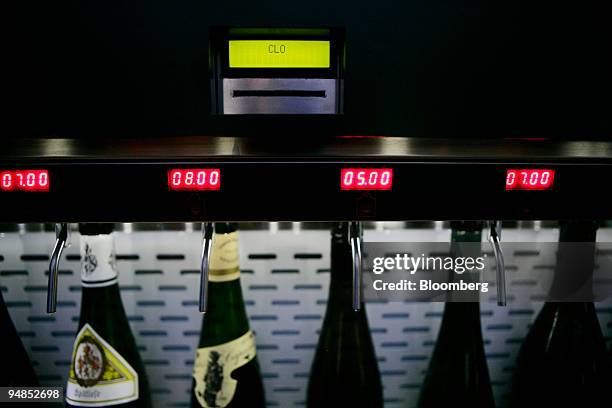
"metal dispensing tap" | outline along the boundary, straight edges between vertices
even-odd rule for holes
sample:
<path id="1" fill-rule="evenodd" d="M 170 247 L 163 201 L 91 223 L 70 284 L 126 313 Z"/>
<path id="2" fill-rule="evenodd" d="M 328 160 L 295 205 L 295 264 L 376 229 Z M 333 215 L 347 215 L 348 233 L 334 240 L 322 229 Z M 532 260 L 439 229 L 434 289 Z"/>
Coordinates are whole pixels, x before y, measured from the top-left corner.
<path id="1" fill-rule="evenodd" d="M 353 263 L 353 308 L 356 312 L 360 310 L 362 301 L 362 224 L 358 221 L 349 222 L 349 237 L 351 248 Z"/>
<path id="2" fill-rule="evenodd" d="M 502 225 L 501 221 L 490 221 L 490 231 L 489 240 L 495 257 L 496 265 L 497 291 L 497 302 L 499 306 L 506 306 L 507 302 L 506 295 L 505 265 L 503 253 L 500 244 L 501 231 Z"/>
<path id="3" fill-rule="evenodd" d="M 199 311 L 206 314 L 207 308 L 209 275 L 210 259 L 214 228 L 214 223 L 210 222 L 207 222 L 202 224 L 202 232 L 203 238 L 200 271 L 200 280 L 199 303 Z"/>
<path id="4" fill-rule="evenodd" d="M 67 241 L 69 232 L 67 223 L 61 223 L 59 224 L 55 224 L 56 240 L 49 266 L 49 275 L 47 295 L 47 313 L 51 314 L 56 312 L 58 278 L 60 258 Z"/>

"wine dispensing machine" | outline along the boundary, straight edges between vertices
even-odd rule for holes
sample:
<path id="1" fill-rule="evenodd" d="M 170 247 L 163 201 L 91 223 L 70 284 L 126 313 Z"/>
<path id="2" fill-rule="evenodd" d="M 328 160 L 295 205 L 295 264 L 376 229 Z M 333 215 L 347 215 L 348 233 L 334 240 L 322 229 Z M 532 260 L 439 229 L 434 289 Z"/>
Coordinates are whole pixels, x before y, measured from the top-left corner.
<path id="1" fill-rule="evenodd" d="M 6 308 L 41 387 L 65 387 L 70 376 L 87 406 L 96 366 L 81 378 L 73 356 L 89 352 L 87 341 L 99 334 L 78 315 L 84 291 L 99 284 L 78 278 L 106 257 L 118 273 L 119 291 L 141 363 L 135 364 L 118 345 L 96 340 L 109 351 L 99 375 L 128 379 L 140 370 L 147 372 L 150 406 L 231 406 L 256 393 L 239 377 L 228 398 L 222 367 L 231 368 L 222 351 L 211 352 L 203 327 L 220 293 L 219 285 L 229 273 L 215 256 L 230 224 L 238 223 L 242 297 L 256 346 L 239 350 L 247 361 L 256 354 L 267 407 L 314 406 L 315 396 L 330 395 L 330 403 L 342 403 L 343 384 L 325 367 L 321 353 L 342 336 L 342 325 L 362 327 L 372 345 L 372 360 L 363 357 L 363 341 L 336 349 L 338 365 L 354 363 L 354 372 L 374 373 L 378 380 L 356 385 L 367 397 L 380 392 L 380 401 L 363 399 L 364 407 L 436 406 L 435 393 L 482 406 L 516 406 L 515 376 L 531 362 L 549 366 L 556 355 L 529 345 L 549 309 L 551 280 L 571 275 L 570 265 L 590 269 L 595 295 L 578 301 L 595 306 L 582 334 L 593 328 L 609 350 L 612 331 L 612 303 L 609 296 L 612 214 L 608 180 L 612 179 L 612 145 L 609 118 L 587 121 L 593 111 L 579 106 L 569 120 L 559 103 L 537 91 L 544 114 L 534 115 L 536 103 L 505 84 L 500 89 L 507 97 L 494 97 L 487 88 L 497 73 L 508 73 L 510 56 L 498 55 L 477 80 L 465 72 L 486 46 L 478 42 L 487 30 L 450 35 L 439 20 L 417 7 L 414 11 L 458 44 L 443 47 L 435 34 L 418 40 L 428 30 L 386 13 L 390 22 L 368 31 L 350 18 L 340 24 L 331 16 L 302 16 L 307 23 L 319 18 L 334 24 L 298 24 L 284 12 L 266 22 L 286 18 L 284 23 L 262 27 L 248 17 L 263 12 L 209 4 L 182 16 L 188 22 L 192 13 L 207 14 L 204 45 L 185 42 L 185 32 L 165 32 L 148 13 L 144 19 L 155 27 L 158 54 L 149 55 L 151 41 L 119 24 L 113 31 L 91 15 L 92 27 L 80 27 L 93 48 L 79 48 L 79 37 L 69 47 L 83 50 L 80 59 L 65 59 L 72 73 L 53 71 L 70 91 L 34 113 L 50 124 L 25 126 L 25 135 L 4 133 L 0 143 L 0 287 Z M 412 273 L 422 273 L 429 257 L 446 257 L 465 242 L 479 245 L 474 257 L 490 271 L 479 279 L 489 287 L 466 302 L 377 295 L 374 252 L 390 260 L 402 253 L 424 260 Z M 467 380 L 454 377 L 455 358 L 469 348 L 461 346 L 462 331 L 474 347 L 464 357 L 477 366 Z M 116 254 L 107 257 L 82 244 L 102 235 L 96 227 L 113 232 Z M 593 246 L 576 252 L 576 265 L 559 256 L 558 241 Z M 610 351 L 606 351 L 589 379 L 609 378 Z M 41 46 L 61 53 L 60 40 L 71 37 L 61 29 Z M 541 71 L 530 73 L 514 71 L 531 85 L 542 80 Z M 198 369 L 207 370 L 204 392 L 198 394 Z M 62 87 L 47 77 L 43 91 L 52 94 Z M 334 281 L 342 265 L 348 265 L 350 279 Z M 94 306 L 96 318 L 122 313 Z M 573 125 L 582 119 L 591 136 L 576 133 Z M 548 123 L 550 109 L 557 109 L 560 123 Z M 476 24 L 474 14 L 460 13 L 465 24 Z M 84 91 L 92 73 L 101 81 Z M 467 53 L 460 58 L 447 50 L 454 47 Z M 364 332 L 354 328 L 349 337 L 360 339 Z M 145 400 L 126 397 L 113 405 Z M 338 392 L 316 390 L 332 383 Z M 512 103 L 516 121 L 505 114 Z M 506 43 L 500 50 L 521 53 Z M 208 363 L 199 367 L 205 349 Z"/>
<path id="2" fill-rule="evenodd" d="M 499 381 L 497 398 L 507 391 L 508 371 L 536 307 L 530 298 L 507 301 L 505 286 L 535 285 L 535 278 L 514 277 L 518 269 L 529 268 L 525 261 L 539 257 L 530 247 L 503 252 L 500 245 L 500 220 L 574 219 L 587 214 L 594 219 L 609 219 L 610 201 L 600 183 L 612 174 L 612 146 L 606 143 L 558 143 L 520 140 L 477 143 L 401 138 L 341 138 L 319 143 L 316 150 L 258 150 L 257 142 L 228 138 L 197 138 L 149 141 L 143 140 L 86 146 L 77 140 L 57 139 L 16 143 L 2 157 L 2 222 L 22 221 L 28 223 L 3 234 L 2 269 L 4 296 L 30 350 L 48 384 L 60 384 L 75 325 L 78 248 L 71 222 L 124 222 L 117 245 L 122 290 L 144 351 L 146 366 L 161 383 L 160 399 L 165 403 L 180 400 L 181 390 L 189 387 L 191 375 L 181 365 L 192 358 L 199 309 L 206 310 L 208 260 L 214 222 L 264 220 L 270 225 L 245 224 L 241 248 L 246 300 L 258 338 L 266 386 L 281 405 L 303 401 L 305 380 L 282 377 L 307 375 L 324 307 L 329 267 L 328 226 L 311 221 L 349 221 L 354 260 L 354 308 L 360 308 L 361 240 L 392 241 L 448 241 L 448 225 L 442 222 L 405 229 L 401 220 L 427 220 L 439 218 L 487 220 L 498 285 L 483 298 L 483 327 L 493 379 Z M 380 364 L 383 382 L 398 401 L 415 403 L 422 377 L 416 367 L 426 368 L 439 319 L 440 303 L 416 304 L 375 302 L 368 305 L 377 351 L 386 358 Z M 503 232 L 510 241 L 555 241 L 557 231 L 542 221 L 524 222 Z M 609 303 L 605 300 L 598 310 L 605 330 L 610 330 Z M 56 235 L 36 224 L 56 220 Z M 612 239 L 610 229 L 600 228 L 600 240 Z M 552 260 L 538 260 L 532 267 L 548 268 Z M 203 238 L 196 236 L 201 222 Z M 141 224 L 155 220 L 164 224 Z"/>

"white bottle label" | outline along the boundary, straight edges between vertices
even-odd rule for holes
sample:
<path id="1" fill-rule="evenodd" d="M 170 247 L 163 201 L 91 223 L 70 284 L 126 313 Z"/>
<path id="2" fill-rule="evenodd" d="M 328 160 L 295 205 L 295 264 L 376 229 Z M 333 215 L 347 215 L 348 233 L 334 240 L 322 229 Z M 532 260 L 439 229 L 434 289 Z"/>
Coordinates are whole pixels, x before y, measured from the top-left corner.
<path id="1" fill-rule="evenodd" d="M 213 240 L 213 244 L 211 249 L 209 269 L 209 281 L 214 282 L 224 282 L 234 280 L 240 278 L 239 259 L 239 255 L 238 232 L 234 232 L 226 234 L 215 234 Z"/>
<path id="2" fill-rule="evenodd" d="M 70 371 L 66 389 L 66 401 L 70 404 L 76 406 L 95 407 L 115 405 L 137 400 L 139 396 L 138 381 L 138 374 L 122 356 L 95 331 L 89 324 L 85 324 L 78 334 L 74 344 Z"/>
<path id="3" fill-rule="evenodd" d="M 224 408 L 233 400 L 238 381 L 230 377 L 233 371 L 254 359 L 256 355 L 255 341 L 253 333 L 249 330 L 245 335 L 226 343 L 211 347 L 199 348 L 196 354 L 193 376 L 195 383 L 194 393 L 196 398 L 201 406 L 207 408 Z"/>
<path id="4" fill-rule="evenodd" d="M 114 240 L 112 234 L 106 235 L 81 235 L 80 243 L 81 257 L 81 278 L 82 286 L 87 287 L 99 287 L 108 286 L 117 283 L 117 275 L 116 262 L 114 246 Z"/>

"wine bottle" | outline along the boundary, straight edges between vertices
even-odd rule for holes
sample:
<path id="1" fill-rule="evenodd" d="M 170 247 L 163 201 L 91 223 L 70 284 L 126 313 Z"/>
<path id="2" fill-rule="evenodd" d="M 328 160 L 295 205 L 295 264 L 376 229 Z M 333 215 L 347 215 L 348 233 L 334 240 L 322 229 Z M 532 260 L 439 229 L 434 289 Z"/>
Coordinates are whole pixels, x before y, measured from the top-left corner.
<path id="1" fill-rule="evenodd" d="M 605 342 L 592 301 L 564 302 L 546 301 L 536 318 L 520 349 L 516 362 L 511 395 L 511 406 L 596 406 L 608 400 L 612 383 L 612 368 Z M 592 222 L 566 222 L 561 224 L 559 242 L 589 242 L 594 245 L 581 245 L 577 250 L 567 251 L 558 251 L 556 268 L 551 290 L 555 297 L 569 294 L 591 280 L 594 268 L 595 250 L 596 224 Z"/>
<path id="2" fill-rule="evenodd" d="M 80 224 L 80 234 L 82 299 L 78 332 L 74 343 L 71 364 L 66 389 L 66 406 L 81 406 L 147 407 L 151 405 L 147 379 L 143 365 L 123 307 L 118 284 L 112 224 Z"/>
<path id="3" fill-rule="evenodd" d="M 336 223 L 332 229 L 331 236 L 331 277 L 327 307 L 317 347 L 312 365 L 307 392 L 307 406 L 312 408 L 339 407 L 363 407 L 374 408 L 383 406 L 383 392 L 375 352 L 369 328 L 364 303 L 358 312 L 353 309 L 352 254 L 348 237 L 349 229 L 347 223 Z"/>
<path id="4" fill-rule="evenodd" d="M 0 330 L 3 346 L 6 351 L 3 361 L 5 365 L 4 369 L 0 370 L 0 386 L 38 386 L 38 381 L 28 355 L 9 314 L 1 292 L 0 290 Z"/>
<path id="5" fill-rule="evenodd" d="M 203 318 L 201 333 L 193 371 L 193 381 L 191 393 L 191 407 L 217 407 L 237 408 L 242 407 L 256 408 L 265 406 L 265 396 L 256 351 L 254 335 L 249 326 L 241 289 L 240 278 L 237 224 L 216 223 L 210 259 L 208 299 L 208 309 Z"/>
<path id="6" fill-rule="evenodd" d="M 459 406 L 472 407 L 494 407 L 494 401 L 485 354 L 481 329 L 480 310 L 480 302 L 455 302 L 451 301 L 446 303 L 437 340 L 421 391 L 418 403 L 419 407 Z M 461 245 L 461 243 L 481 243 L 482 224 L 477 222 L 452 222 L 451 252 L 456 256 L 460 247 L 462 251 L 462 256 L 480 257 L 480 246 L 473 244 Z M 467 272 L 460 276 L 464 280 L 470 279 Z"/>

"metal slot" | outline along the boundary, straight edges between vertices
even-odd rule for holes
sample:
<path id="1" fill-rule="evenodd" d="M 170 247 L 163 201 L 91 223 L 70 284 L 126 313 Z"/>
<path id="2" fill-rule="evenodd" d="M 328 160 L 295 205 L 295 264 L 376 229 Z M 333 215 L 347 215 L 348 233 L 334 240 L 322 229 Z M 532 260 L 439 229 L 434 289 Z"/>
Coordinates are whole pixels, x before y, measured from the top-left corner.
<path id="1" fill-rule="evenodd" d="M 336 79 L 322 78 L 223 78 L 223 97 L 222 108 L 223 114 L 333 114 L 338 113 L 337 91 L 338 83 Z"/>
<path id="2" fill-rule="evenodd" d="M 327 93 L 323 90 L 234 90 L 232 96 L 235 97 L 316 97 L 325 98 Z"/>

